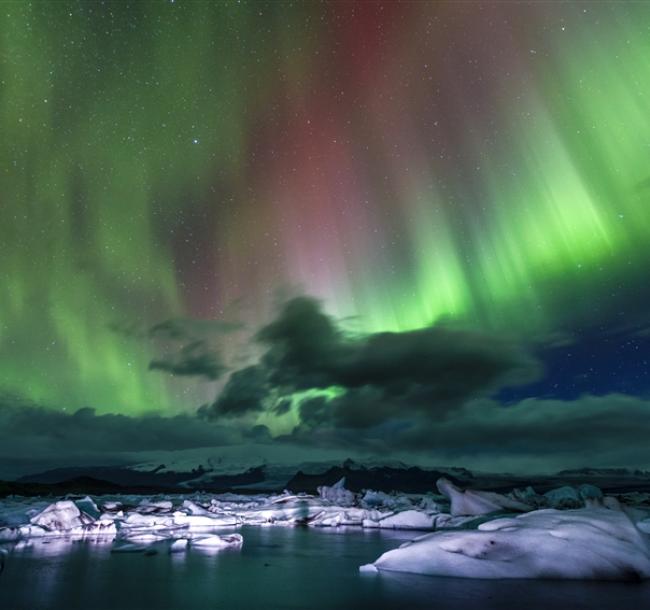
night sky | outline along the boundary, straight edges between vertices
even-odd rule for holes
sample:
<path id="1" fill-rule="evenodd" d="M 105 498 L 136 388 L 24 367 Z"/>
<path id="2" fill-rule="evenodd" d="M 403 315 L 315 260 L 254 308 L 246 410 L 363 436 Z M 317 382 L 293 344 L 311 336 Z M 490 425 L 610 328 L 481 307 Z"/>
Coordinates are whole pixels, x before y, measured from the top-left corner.
<path id="1" fill-rule="evenodd" d="M 153 452 L 232 447 L 281 452 L 298 460 L 324 455 L 391 457 L 420 462 L 518 471 L 594 465 L 650 467 L 650 214 L 650 5 L 642 2 L 448 2 L 3 2 L 0 9 L 0 454 L 11 474 L 48 465 L 139 461 Z"/>

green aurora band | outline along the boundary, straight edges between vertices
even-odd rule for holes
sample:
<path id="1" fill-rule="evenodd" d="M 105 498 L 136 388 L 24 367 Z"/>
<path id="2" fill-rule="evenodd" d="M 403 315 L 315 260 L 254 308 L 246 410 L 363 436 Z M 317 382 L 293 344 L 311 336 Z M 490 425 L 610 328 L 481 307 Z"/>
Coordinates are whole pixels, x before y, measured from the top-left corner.
<path id="1" fill-rule="evenodd" d="M 136 332 L 116 332 L 115 328 L 146 329 L 168 318 L 241 319 L 252 330 L 269 318 L 282 290 L 299 290 L 322 298 L 327 311 L 339 317 L 356 316 L 350 323 L 359 332 L 415 329 L 443 318 L 531 338 L 581 322 L 597 324 L 616 303 L 610 287 L 640 281 L 650 263 L 650 15 L 648 4 L 396 4 L 379 9 L 378 4 L 182 3 L 5 3 L 0 11 L 0 390 L 32 401 L 70 410 L 89 404 L 103 412 L 185 411 L 215 393 L 214 384 L 171 378 L 147 369 L 160 346 Z M 236 341 L 225 352 L 234 358 Z"/>

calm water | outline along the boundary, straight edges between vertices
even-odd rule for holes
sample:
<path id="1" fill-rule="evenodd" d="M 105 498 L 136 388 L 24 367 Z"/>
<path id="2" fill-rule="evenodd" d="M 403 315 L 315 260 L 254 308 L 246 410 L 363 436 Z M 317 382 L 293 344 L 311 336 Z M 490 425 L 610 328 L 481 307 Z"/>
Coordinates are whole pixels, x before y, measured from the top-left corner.
<path id="1" fill-rule="evenodd" d="M 358 567 L 413 536 L 407 532 L 391 532 L 270 527 L 243 527 L 244 544 L 243 549 L 210 554 L 191 550 L 184 554 L 110 554 L 110 544 L 53 541 L 14 551 L 7 557 L 4 571 L 0 575 L 0 606 L 1 610 L 78 609 L 88 610 L 241 609 L 359 609 L 364 608 L 409 610 L 413 608 L 523 610 L 603 609 L 629 607 L 639 610 L 650 607 L 650 583 L 636 584 L 531 581 L 476 581 L 395 574 L 370 575 L 358 573 Z"/>

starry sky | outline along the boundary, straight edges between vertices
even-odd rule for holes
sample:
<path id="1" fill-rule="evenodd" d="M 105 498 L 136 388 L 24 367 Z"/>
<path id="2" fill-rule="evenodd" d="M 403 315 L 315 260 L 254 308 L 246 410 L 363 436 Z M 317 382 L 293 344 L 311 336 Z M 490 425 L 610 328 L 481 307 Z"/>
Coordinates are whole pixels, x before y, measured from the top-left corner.
<path id="1" fill-rule="evenodd" d="M 512 456 L 535 467 L 584 462 L 584 451 L 571 453 L 575 436 L 544 444 L 548 420 L 568 431 L 591 430 L 609 465 L 650 465 L 635 444 L 634 423 L 650 417 L 650 118 L 650 6 L 645 3 L 339 2 L 160 2 L 3 2 L 0 14 L 0 412 L 13 439 L 28 438 L 28 446 L 48 446 L 47 429 L 82 420 L 97 434 L 123 426 L 139 430 L 144 417 L 162 429 L 145 449 L 171 449 L 227 443 L 310 444 L 350 451 L 355 437 L 370 451 L 430 451 L 431 439 L 454 438 L 439 459 L 501 465 Z M 498 453 L 496 446 L 517 433 L 530 440 L 528 453 L 516 445 Z M 166 436 L 173 423 L 189 428 L 182 441 Z"/>

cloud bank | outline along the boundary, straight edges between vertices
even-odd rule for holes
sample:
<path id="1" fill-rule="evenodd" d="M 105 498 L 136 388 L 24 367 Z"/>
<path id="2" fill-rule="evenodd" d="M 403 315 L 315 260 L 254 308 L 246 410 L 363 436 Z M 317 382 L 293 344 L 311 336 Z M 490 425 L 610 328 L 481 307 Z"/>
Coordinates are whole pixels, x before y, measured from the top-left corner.
<path id="1" fill-rule="evenodd" d="M 322 311 L 319 302 L 307 297 L 298 297 L 288 302 L 274 321 L 260 330 L 256 340 L 267 349 L 258 364 L 233 374 L 215 403 L 203 410 L 203 414 L 214 417 L 240 415 L 262 411 L 266 406 L 276 414 L 286 413 L 286 397 L 300 391 L 339 389 L 335 398 L 326 399 L 321 396 L 300 403 L 299 415 L 305 423 L 323 423 L 364 428 L 397 417 L 412 415 L 435 419 L 475 397 L 488 395 L 502 387 L 530 382 L 539 375 L 539 365 L 516 344 L 502 337 L 440 325 L 402 333 L 385 332 L 361 336 L 348 336 Z"/>
<path id="2" fill-rule="evenodd" d="M 87 407 L 72 414 L 22 403 L 9 397 L 0 398 L 0 457 L 5 463 L 58 464 L 92 460 L 98 464 L 120 461 L 124 456 L 155 451 L 180 451 L 203 447 L 222 447 L 248 444 L 282 447 L 304 454 L 306 448 L 339 452 L 342 457 L 398 457 L 415 461 L 513 471 L 548 470 L 589 465 L 604 466 L 650 467 L 646 445 L 650 430 L 650 399 L 622 394 L 584 395 L 575 400 L 526 399 L 506 406 L 493 397 L 500 389 L 532 382 L 542 374 L 539 363 L 520 345 L 508 338 L 442 324 L 404 333 L 347 334 L 312 298 L 298 297 L 286 303 L 275 320 L 261 329 L 254 338 L 263 353 L 257 362 L 232 372 L 215 400 L 192 414 L 169 417 L 155 414 L 135 417 L 98 413 Z M 150 368 L 179 375 L 218 379 L 227 372 L 215 351 L 197 336 L 197 325 L 176 321 L 159 325 L 155 331 L 176 342 L 194 336 L 194 340 L 168 358 L 153 361 Z"/>

